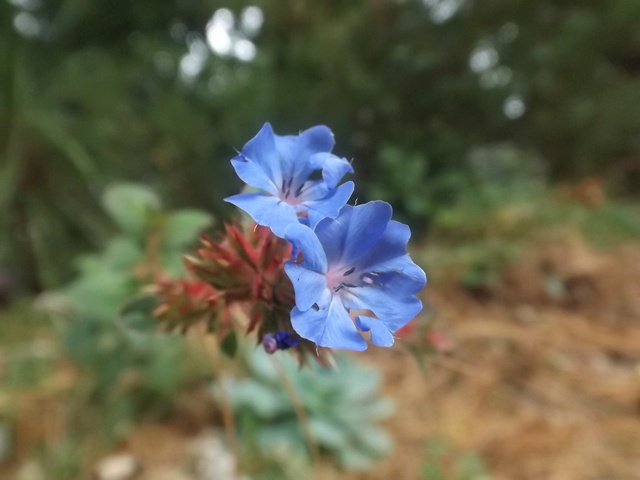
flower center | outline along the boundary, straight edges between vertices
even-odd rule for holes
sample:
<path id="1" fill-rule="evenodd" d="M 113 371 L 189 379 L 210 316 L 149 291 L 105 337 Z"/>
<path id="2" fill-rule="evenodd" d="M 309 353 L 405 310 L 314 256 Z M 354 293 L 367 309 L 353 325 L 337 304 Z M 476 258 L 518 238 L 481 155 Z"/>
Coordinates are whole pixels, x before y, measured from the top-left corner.
<path id="1" fill-rule="evenodd" d="M 343 288 L 348 287 L 358 287 L 354 282 L 355 275 L 353 275 L 356 268 L 355 266 L 351 267 L 341 267 L 334 267 L 328 270 L 326 276 L 327 287 L 333 292 L 337 292 Z"/>
<path id="2" fill-rule="evenodd" d="M 305 183 L 299 184 L 301 185 L 294 184 L 294 179 L 295 178 L 291 177 L 287 179 L 283 179 L 280 187 L 279 196 L 280 200 L 291 205 L 297 205 L 302 202 L 301 195 L 303 191 Z"/>

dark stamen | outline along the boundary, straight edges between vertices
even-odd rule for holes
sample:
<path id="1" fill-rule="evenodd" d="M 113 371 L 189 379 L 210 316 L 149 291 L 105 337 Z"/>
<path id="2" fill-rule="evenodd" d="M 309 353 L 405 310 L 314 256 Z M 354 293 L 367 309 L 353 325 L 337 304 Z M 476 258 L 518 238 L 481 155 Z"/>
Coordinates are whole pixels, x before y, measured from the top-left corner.
<path id="1" fill-rule="evenodd" d="M 356 267 L 355 266 L 353 267 L 345 272 L 344 272 L 343 276 L 347 276 L 354 272 L 354 271 Z"/>
<path id="2" fill-rule="evenodd" d="M 291 186 L 293 181 L 293 177 L 291 177 L 287 180 L 283 179 L 282 182 L 281 192 L 285 194 L 285 199 L 288 199 L 291 193 Z"/>
<path id="3" fill-rule="evenodd" d="M 334 288 L 334 292 L 338 292 L 340 290 L 344 288 L 358 288 L 359 286 L 355 284 L 342 282 L 338 286 Z"/>

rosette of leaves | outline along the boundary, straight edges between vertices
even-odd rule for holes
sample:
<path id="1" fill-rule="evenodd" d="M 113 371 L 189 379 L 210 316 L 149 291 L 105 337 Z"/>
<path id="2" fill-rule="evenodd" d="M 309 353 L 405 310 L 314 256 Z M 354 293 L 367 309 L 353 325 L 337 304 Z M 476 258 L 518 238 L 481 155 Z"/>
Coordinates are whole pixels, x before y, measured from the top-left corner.
<path id="1" fill-rule="evenodd" d="M 392 451 L 392 440 L 379 425 L 380 421 L 390 416 L 394 409 L 390 401 L 379 396 L 380 377 L 376 371 L 359 366 L 344 355 L 335 355 L 336 368 L 330 369 L 311 362 L 307 368 L 299 369 L 298 363 L 289 355 L 268 356 L 261 348 L 244 351 L 244 359 L 249 374 L 248 378 L 223 378 L 213 391 L 218 395 L 223 387 L 229 398 L 234 410 L 246 454 L 252 455 L 256 452 L 264 458 L 297 458 L 308 454 L 309 450 L 301 421 L 305 422 L 314 441 L 322 451 L 331 455 L 341 467 L 351 470 L 366 470 Z M 296 415 L 295 403 L 304 410 L 306 418 L 302 419 Z M 291 396 L 283 381 L 284 374 L 296 396 Z"/>

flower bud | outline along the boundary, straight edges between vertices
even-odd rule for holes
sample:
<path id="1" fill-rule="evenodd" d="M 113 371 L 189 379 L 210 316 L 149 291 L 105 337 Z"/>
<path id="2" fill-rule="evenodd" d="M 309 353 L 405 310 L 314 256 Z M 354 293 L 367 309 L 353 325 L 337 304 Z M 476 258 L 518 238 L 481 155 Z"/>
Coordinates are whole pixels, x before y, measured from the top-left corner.
<path id="1" fill-rule="evenodd" d="M 278 346 L 277 341 L 274 335 L 272 334 L 265 334 L 262 341 L 263 347 L 266 352 L 266 353 L 271 354 L 275 353 L 278 349 Z"/>

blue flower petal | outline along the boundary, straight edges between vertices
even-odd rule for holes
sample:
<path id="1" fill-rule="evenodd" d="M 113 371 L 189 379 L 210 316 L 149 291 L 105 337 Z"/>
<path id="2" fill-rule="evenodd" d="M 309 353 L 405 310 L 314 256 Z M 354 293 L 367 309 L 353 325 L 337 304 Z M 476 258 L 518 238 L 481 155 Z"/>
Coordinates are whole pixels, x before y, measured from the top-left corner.
<path id="1" fill-rule="evenodd" d="M 341 263 L 345 265 L 353 264 L 370 250 L 381 238 L 388 226 L 392 213 L 392 208 L 388 203 L 380 201 L 375 201 L 354 207 L 347 205 L 343 207 L 335 221 L 325 220 L 318 224 L 316 232 L 326 252 L 330 263 Z"/>
<path id="2" fill-rule="evenodd" d="M 322 219 L 328 216 L 335 217 L 348 199 L 353 189 L 353 184 L 336 189 L 337 183 L 344 174 L 352 169 L 348 162 L 329 153 L 334 144 L 333 133 L 325 126 L 316 126 L 304 131 L 296 136 L 279 136 L 274 134 L 270 124 L 266 123 L 254 138 L 244 146 L 241 153 L 231 161 L 236 173 L 246 183 L 263 191 L 289 205 L 298 213 L 307 213 L 309 208 L 313 210 L 310 215 L 309 224 L 314 227 Z M 284 227 L 278 225 L 280 218 L 270 221 L 264 213 L 267 206 L 262 204 L 260 213 L 254 205 L 244 209 L 257 221 L 256 215 L 262 215 L 261 224 L 270 226 L 277 235 L 281 236 Z M 308 180 L 311 173 L 318 169 L 323 169 L 324 180 Z"/>
<path id="3" fill-rule="evenodd" d="M 278 189 L 262 167 L 254 162 L 248 161 L 244 156 L 240 155 L 230 160 L 239 178 L 247 184 L 253 187 L 261 189 L 273 195 L 277 195 Z"/>
<path id="4" fill-rule="evenodd" d="M 287 275 L 293 284 L 295 292 L 295 300 L 297 308 L 302 311 L 310 309 L 313 305 L 319 301 L 327 288 L 325 274 L 308 269 L 298 264 L 287 262 L 284 267 Z"/>
<path id="5" fill-rule="evenodd" d="M 306 180 L 310 174 L 316 167 L 311 166 L 310 159 L 316 154 L 322 152 L 330 152 L 335 143 L 333 135 L 330 129 L 326 126 L 320 125 L 308 129 L 302 132 L 297 136 L 275 136 L 275 142 L 280 158 L 282 170 L 286 177 L 294 179 L 294 183 L 300 184 Z"/>
<path id="6" fill-rule="evenodd" d="M 270 124 L 266 123 L 254 138 L 247 142 L 243 148 L 240 155 L 252 166 L 267 177 L 277 186 L 281 184 L 283 177 L 281 159 L 276 146 L 276 137 Z M 251 185 L 260 188 L 263 186 Z M 255 174 L 256 178 L 260 173 Z"/>
<path id="7" fill-rule="evenodd" d="M 346 204 L 340 212 L 339 216 L 335 219 L 327 218 L 318 223 L 315 229 L 315 232 L 319 239 L 326 254 L 329 265 L 338 264 L 342 258 L 349 222 L 354 208 Z"/>
<path id="8" fill-rule="evenodd" d="M 385 288 L 394 292 L 412 295 L 419 293 L 426 285 L 426 276 L 424 271 L 412 261 L 408 254 L 403 255 L 403 256 L 371 263 L 367 267 L 367 272 L 363 272 L 367 277 L 367 273 L 378 272 L 369 278 L 375 284 L 380 284 Z"/>
<path id="9" fill-rule="evenodd" d="M 387 326 L 378 319 L 373 318 L 366 316 L 358 316 L 356 319 L 356 324 L 360 330 L 367 332 L 371 331 L 371 335 L 370 339 L 373 344 L 383 347 L 389 347 L 393 345 L 395 339 Z"/>
<path id="10" fill-rule="evenodd" d="M 316 153 L 321 152 L 330 152 L 335 144 L 335 139 L 333 134 L 327 126 L 323 125 L 319 125 L 310 128 L 302 132 L 298 137 L 303 151 Z"/>
<path id="11" fill-rule="evenodd" d="M 307 202 L 312 201 L 321 200 L 332 194 L 335 190 L 329 188 L 323 180 L 309 180 L 305 182 L 305 183 L 298 198 L 303 202 Z M 305 209 L 304 205 L 298 205 L 303 212 Z"/>
<path id="12" fill-rule="evenodd" d="M 319 153 L 310 158 L 310 164 L 313 169 L 322 169 L 323 180 L 329 188 L 335 188 L 345 174 L 349 173 L 353 173 L 353 169 L 350 163 L 346 159 L 338 157 L 330 153 Z"/>
<path id="13" fill-rule="evenodd" d="M 389 288 L 368 286 L 350 289 L 348 292 L 343 292 L 341 296 L 343 304 L 348 308 L 353 309 L 366 309 L 371 310 L 392 334 L 407 323 L 417 315 L 422 309 L 422 303 L 415 295 L 403 295 L 399 296 L 401 292 L 396 288 Z"/>
<path id="14" fill-rule="evenodd" d="M 409 227 L 396 221 L 390 221 L 383 235 L 378 242 L 357 261 L 358 270 L 364 273 L 371 272 L 377 272 L 378 277 L 373 279 L 383 283 L 389 283 L 389 278 L 393 281 L 385 288 L 395 288 L 399 294 L 415 294 L 421 291 L 426 285 L 426 277 L 424 271 L 414 263 L 406 252 L 407 244 L 410 237 Z"/>
<path id="15" fill-rule="evenodd" d="M 317 226 L 319 222 L 326 218 L 336 218 L 351 196 L 354 189 L 354 183 L 350 181 L 338 187 L 333 191 L 331 195 L 319 200 L 307 201 L 303 203 L 307 210 L 309 224 L 313 229 Z"/>
<path id="16" fill-rule="evenodd" d="M 343 254 L 343 259 L 348 263 L 360 257 L 379 241 L 381 237 L 387 228 L 392 214 L 392 208 L 388 203 L 380 201 L 373 201 L 359 206 L 353 207 L 353 213 L 350 221 Z"/>
<path id="17" fill-rule="evenodd" d="M 294 208 L 290 205 L 281 201 L 275 197 L 259 193 L 248 193 L 231 196 L 224 200 L 235 205 L 243 210 L 250 215 L 257 224 L 269 227 L 275 235 L 282 238 L 287 227 L 293 223 L 298 223 L 297 216 Z"/>
<path id="18" fill-rule="evenodd" d="M 367 343 L 360 335 L 349 315 L 337 296 L 326 290 L 320 302 L 316 305 L 317 309 L 313 307 L 305 311 L 300 311 L 297 307 L 293 309 L 291 316 L 291 322 L 294 329 L 299 335 L 323 347 L 347 349 L 361 351 L 367 349 Z"/>
<path id="19" fill-rule="evenodd" d="M 327 270 L 327 258 L 320 242 L 314 231 L 310 228 L 297 222 L 289 225 L 285 231 L 284 238 L 292 244 L 302 255 L 304 260 L 302 266 L 318 273 L 325 274 Z"/>
<path id="20" fill-rule="evenodd" d="M 382 256 L 389 258 L 406 254 L 408 242 L 411 235 L 410 228 L 406 225 L 391 219 L 387 227 L 379 245 L 383 251 L 372 251 L 373 254 L 379 258 Z"/>
<path id="21" fill-rule="evenodd" d="M 406 255 L 407 251 L 407 245 L 411 234 L 408 226 L 393 220 L 389 222 L 384 233 L 377 243 L 359 259 L 359 264 L 372 266 L 381 263 Z"/>

